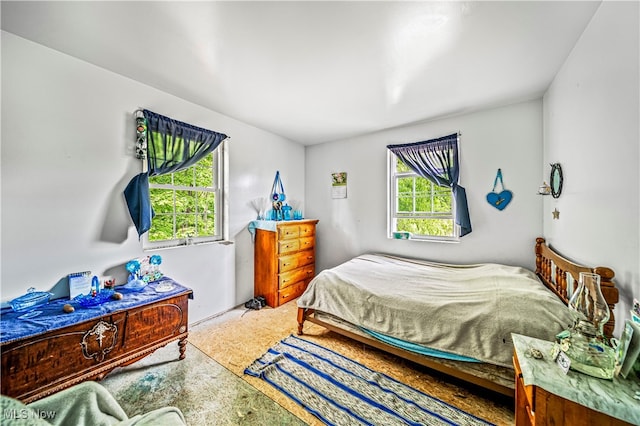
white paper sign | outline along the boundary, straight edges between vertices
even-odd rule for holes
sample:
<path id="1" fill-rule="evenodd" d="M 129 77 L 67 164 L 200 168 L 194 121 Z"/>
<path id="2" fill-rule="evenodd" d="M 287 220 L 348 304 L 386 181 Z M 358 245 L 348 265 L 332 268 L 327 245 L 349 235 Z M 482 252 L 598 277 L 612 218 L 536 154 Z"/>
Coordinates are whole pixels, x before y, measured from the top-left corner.
<path id="1" fill-rule="evenodd" d="M 77 296 L 82 294 L 87 295 L 91 294 L 92 286 L 91 288 L 92 280 L 91 271 L 84 271 L 86 272 L 81 272 L 69 274 L 68 278 L 69 282 L 69 287 L 70 299 L 73 299 Z"/>

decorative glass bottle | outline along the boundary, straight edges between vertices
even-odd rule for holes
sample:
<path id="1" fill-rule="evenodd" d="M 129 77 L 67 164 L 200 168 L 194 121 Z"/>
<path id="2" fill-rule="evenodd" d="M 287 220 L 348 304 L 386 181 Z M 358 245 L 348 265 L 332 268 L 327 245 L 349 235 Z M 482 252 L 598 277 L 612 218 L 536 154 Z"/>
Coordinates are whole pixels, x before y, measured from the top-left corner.
<path id="1" fill-rule="evenodd" d="M 571 360 L 571 369 L 596 377 L 608 379 L 613 378 L 615 366 L 615 357 L 613 349 L 606 342 L 603 332 L 603 328 L 610 316 L 608 305 L 602 294 L 600 286 L 600 278 L 599 274 L 580 272 L 579 277 L 579 283 L 569 302 L 569 307 L 574 317 L 574 323 L 570 331 L 570 337 L 561 343 L 562 348 Z"/>

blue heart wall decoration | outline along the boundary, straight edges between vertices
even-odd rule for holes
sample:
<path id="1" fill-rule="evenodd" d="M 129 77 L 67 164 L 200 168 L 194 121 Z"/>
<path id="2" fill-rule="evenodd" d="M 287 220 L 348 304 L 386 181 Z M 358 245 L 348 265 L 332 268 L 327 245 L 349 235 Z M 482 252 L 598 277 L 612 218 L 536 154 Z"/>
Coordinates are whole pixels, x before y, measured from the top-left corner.
<path id="1" fill-rule="evenodd" d="M 508 190 L 504 190 L 499 193 L 491 192 L 487 194 L 486 198 L 488 203 L 499 210 L 503 210 L 511 201 L 513 197 L 512 192 Z"/>
<path id="2" fill-rule="evenodd" d="M 503 182 L 501 169 L 498 169 L 493 188 L 492 192 L 488 193 L 486 197 L 488 203 L 494 207 L 499 210 L 503 210 L 511 201 L 513 197 L 513 192 L 504 189 L 504 184 Z M 499 180 L 503 190 L 499 193 L 495 192 L 498 181 Z"/>

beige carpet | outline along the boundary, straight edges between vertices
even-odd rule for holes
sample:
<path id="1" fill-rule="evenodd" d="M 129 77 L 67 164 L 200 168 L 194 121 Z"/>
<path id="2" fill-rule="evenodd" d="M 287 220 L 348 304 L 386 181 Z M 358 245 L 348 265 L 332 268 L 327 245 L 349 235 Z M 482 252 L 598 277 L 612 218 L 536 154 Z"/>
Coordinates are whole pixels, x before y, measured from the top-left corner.
<path id="1" fill-rule="evenodd" d="M 244 369 L 273 345 L 288 335 L 297 333 L 297 324 L 296 319 L 297 307 L 294 300 L 275 309 L 267 308 L 257 311 L 247 311 L 243 309 L 236 309 L 196 325 L 190 329 L 189 341 L 219 363 L 251 384 L 310 425 L 323 424 L 290 399 L 262 380 L 244 374 Z M 382 372 L 395 379 L 481 418 L 499 425 L 510 425 L 514 424 L 513 400 L 472 386 L 432 372 L 425 368 L 336 334 L 312 323 L 305 323 L 304 333 L 302 337 L 331 349 L 372 369 Z"/>

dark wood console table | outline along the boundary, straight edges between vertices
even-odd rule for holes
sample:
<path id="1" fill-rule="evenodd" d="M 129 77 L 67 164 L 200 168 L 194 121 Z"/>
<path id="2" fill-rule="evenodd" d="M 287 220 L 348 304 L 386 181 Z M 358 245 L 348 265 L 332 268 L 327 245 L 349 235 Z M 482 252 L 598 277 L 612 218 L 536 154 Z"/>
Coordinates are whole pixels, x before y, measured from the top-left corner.
<path id="1" fill-rule="evenodd" d="M 93 308 L 83 308 L 74 302 L 75 312 L 68 314 L 64 313 L 61 307 L 70 300 L 56 300 L 43 307 L 35 309 L 43 312 L 35 318 L 18 319 L 19 313 L 4 309 L 0 318 L 1 381 L 1 393 L 28 403 L 86 380 L 100 380 L 116 367 L 128 365 L 150 354 L 157 349 L 177 340 L 179 347 L 179 359 L 184 359 L 188 333 L 188 299 L 193 297 L 191 290 L 171 281 L 175 287 L 169 292 L 156 292 L 157 283 L 150 283 L 143 291 L 134 292 L 115 287 L 123 295 L 123 299 L 110 301 Z M 14 332 L 26 329 L 26 335 L 16 337 Z"/>

